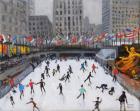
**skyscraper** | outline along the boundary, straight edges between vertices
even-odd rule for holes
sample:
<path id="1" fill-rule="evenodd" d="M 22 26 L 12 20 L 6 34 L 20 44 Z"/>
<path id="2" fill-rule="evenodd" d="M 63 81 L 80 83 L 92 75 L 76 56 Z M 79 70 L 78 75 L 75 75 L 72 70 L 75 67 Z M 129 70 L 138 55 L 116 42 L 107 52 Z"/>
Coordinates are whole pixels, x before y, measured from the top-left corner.
<path id="1" fill-rule="evenodd" d="M 138 0 L 102 0 L 102 17 L 103 31 L 108 33 L 112 33 L 121 32 L 127 28 L 129 27 L 130 28 L 138 27 L 139 23 L 139 21 L 140 21 L 138 16 L 140 15 L 140 1 Z"/>
<path id="2" fill-rule="evenodd" d="M 28 17 L 30 14 L 29 7 L 31 6 L 28 2 L 31 0 L 0 0 L 0 33 L 7 35 L 9 34 L 13 35 L 18 34 L 27 34 L 28 32 Z"/>
<path id="3" fill-rule="evenodd" d="M 83 1 L 81 0 L 54 0 L 53 13 L 53 30 L 55 34 L 60 33 L 64 33 L 62 34 L 66 35 L 70 33 L 77 34 L 81 34 L 83 30 Z"/>

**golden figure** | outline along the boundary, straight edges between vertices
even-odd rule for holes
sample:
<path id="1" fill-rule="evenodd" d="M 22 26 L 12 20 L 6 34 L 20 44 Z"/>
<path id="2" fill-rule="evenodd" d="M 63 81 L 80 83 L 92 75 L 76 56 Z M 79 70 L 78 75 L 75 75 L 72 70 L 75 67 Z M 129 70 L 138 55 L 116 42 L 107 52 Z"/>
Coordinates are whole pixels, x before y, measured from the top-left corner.
<path id="1" fill-rule="evenodd" d="M 129 55 L 127 56 L 129 57 L 120 57 L 121 61 L 120 59 L 116 64 L 116 65 L 121 72 L 125 73 L 130 70 L 134 70 L 132 69 L 138 64 L 140 56 L 140 54 L 136 52 L 135 48 L 133 47 L 130 48 L 130 51 L 127 46 L 125 48 Z"/>

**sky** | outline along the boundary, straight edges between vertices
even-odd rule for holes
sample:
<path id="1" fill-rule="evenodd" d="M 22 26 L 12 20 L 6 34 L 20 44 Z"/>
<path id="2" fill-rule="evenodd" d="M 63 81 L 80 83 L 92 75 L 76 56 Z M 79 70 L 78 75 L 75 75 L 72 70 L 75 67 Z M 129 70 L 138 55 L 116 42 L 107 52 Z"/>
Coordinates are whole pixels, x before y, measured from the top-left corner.
<path id="1" fill-rule="evenodd" d="M 83 0 L 84 8 L 84 17 L 87 16 L 89 17 L 90 23 L 99 24 L 101 24 L 102 19 L 101 17 L 102 11 L 102 7 L 101 0 Z M 36 9 L 35 13 L 38 15 L 47 15 L 52 22 L 53 14 L 53 0 L 35 0 L 35 9 Z"/>

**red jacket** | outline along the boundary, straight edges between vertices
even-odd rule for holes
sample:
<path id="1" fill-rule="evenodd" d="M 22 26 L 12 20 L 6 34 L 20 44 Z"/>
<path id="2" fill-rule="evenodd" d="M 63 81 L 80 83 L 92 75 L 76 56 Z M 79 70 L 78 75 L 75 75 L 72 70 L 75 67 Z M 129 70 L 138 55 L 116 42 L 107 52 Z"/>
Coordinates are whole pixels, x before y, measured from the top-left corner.
<path id="1" fill-rule="evenodd" d="M 34 82 L 33 84 L 32 80 L 30 83 L 29 81 L 29 86 L 32 87 L 33 87 Z"/>
<path id="2" fill-rule="evenodd" d="M 114 68 L 112 72 L 115 76 L 116 75 L 120 73 L 119 72 L 117 68 Z"/>

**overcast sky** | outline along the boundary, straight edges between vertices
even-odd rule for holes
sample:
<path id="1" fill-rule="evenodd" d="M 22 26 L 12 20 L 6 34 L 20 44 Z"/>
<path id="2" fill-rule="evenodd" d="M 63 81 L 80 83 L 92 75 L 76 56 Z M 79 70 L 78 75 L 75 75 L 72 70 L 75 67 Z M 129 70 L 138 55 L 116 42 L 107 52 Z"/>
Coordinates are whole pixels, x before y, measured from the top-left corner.
<path id="1" fill-rule="evenodd" d="M 101 6 L 102 8 L 101 4 L 101 0 L 83 0 L 84 2 L 84 16 L 88 16 L 90 20 L 91 23 L 100 24 L 102 20 L 101 19 L 101 12 L 102 14 L 101 9 L 102 9 Z M 53 8 L 53 0 L 35 0 L 36 14 L 39 15 L 47 15 L 52 22 Z"/>

